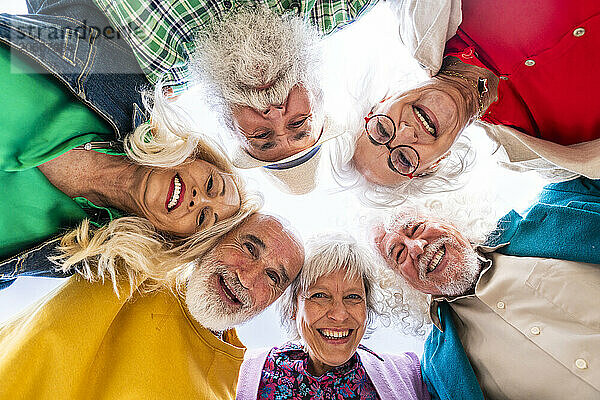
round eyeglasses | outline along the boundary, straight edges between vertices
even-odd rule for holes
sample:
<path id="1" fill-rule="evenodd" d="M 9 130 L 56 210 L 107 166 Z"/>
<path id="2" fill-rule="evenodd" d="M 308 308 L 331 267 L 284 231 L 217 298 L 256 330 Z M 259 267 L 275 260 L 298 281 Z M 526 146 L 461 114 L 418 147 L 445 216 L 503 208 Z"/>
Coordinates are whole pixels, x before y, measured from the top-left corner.
<path id="1" fill-rule="evenodd" d="M 412 178 L 419 165 L 420 159 L 419 155 L 413 147 L 406 145 L 399 145 L 392 148 L 389 143 L 392 142 L 396 134 L 396 127 L 392 119 L 386 115 L 380 114 L 365 117 L 365 128 L 368 138 L 375 145 L 384 145 L 389 151 L 388 166 L 394 171 L 404 176 Z"/>

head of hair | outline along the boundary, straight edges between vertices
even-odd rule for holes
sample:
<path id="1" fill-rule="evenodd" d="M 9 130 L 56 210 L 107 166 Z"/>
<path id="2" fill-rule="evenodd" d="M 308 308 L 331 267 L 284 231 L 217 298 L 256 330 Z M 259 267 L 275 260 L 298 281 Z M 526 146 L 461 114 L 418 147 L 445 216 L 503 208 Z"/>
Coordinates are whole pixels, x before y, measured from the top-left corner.
<path id="1" fill-rule="evenodd" d="M 415 84 L 414 80 L 419 79 L 414 72 L 406 71 L 385 72 L 379 73 L 374 68 L 363 74 L 362 78 L 348 88 L 348 96 L 353 99 L 353 107 L 348 107 L 343 119 L 344 133 L 332 141 L 329 152 L 333 178 L 342 190 L 350 190 L 354 192 L 363 205 L 374 208 L 390 208 L 400 205 L 408 199 L 436 193 L 454 191 L 464 186 L 463 174 L 471 169 L 475 161 L 475 152 L 468 137 L 464 132 L 460 133 L 448 156 L 442 159 L 435 171 L 403 181 L 396 185 L 390 186 L 379 185 L 368 180 L 358 171 L 353 160 L 357 140 L 365 131 L 365 123 L 364 119 L 378 102 L 394 93 L 405 90 Z"/>
<path id="2" fill-rule="evenodd" d="M 425 199 L 418 201 L 409 201 L 391 212 L 387 212 L 387 217 L 378 216 L 368 224 L 373 225 L 382 223 L 386 230 L 391 230 L 395 224 L 402 224 L 417 217 L 425 217 L 434 218 L 453 225 L 472 245 L 485 243 L 490 234 L 494 234 L 498 212 L 494 210 L 494 201 L 487 196 L 474 193 L 463 193 L 457 192 L 446 196 L 442 199 Z M 404 333 L 416 335 L 422 335 L 427 331 L 431 321 L 429 314 L 430 295 L 425 294 L 414 288 L 398 273 L 389 274 L 381 281 L 381 285 L 389 292 L 394 294 L 382 300 L 382 306 L 389 311 L 383 316 L 388 323 L 402 328 Z M 377 251 L 377 262 L 387 264 L 384 259 Z"/>
<path id="3" fill-rule="evenodd" d="M 132 134 L 125 138 L 125 150 L 130 159 L 140 164 L 157 168 L 171 167 L 198 159 L 208 162 L 232 176 L 240 195 L 240 209 L 231 217 L 220 221 L 213 226 L 184 238 L 158 231 L 147 219 L 135 215 L 118 218 L 103 226 L 94 229 L 86 219 L 77 228 L 64 236 L 61 241 L 60 254 L 54 258 L 58 270 L 66 272 L 73 269 L 89 280 L 100 280 L 111 279 L 118 294 L 118 281 L 129 280 L 132 292 L 140 281 L 146 281 L 144 288 L 150 290 L 160 288 L 178 289 L 193 268 L 193 262 L 213 248 L 226 233 L 233 229 L 262 206 L 262 198 L 258 195 L 246 192 L 243 181 L 218 145 L 205 136 L 194 132 L 188 119 L 178 107 L 169 102 L 163 94 L 162 86 L 158 83 L 153 97 L 148 93 L 144 95 L 146 106 L 152 109 L 150 120 L 137 128 Z"/>
<path id="4" fill-rule="evenodd" d="M 195 83 L 206 92 L 204 96 L 219 113 L 232 134 L 240 130 L 233 116 L 233 108 L 246 106 L 258 110 L 264 110 L 273 104 L 280 104 L 284 102 L 293 86 L 298 85 L 302 86 L 308 91 L 315 126 L 323 126 L 323 94 L 321 88 L 321 46 L 317 29 L 301 17 L 287 13 L 279 15 L 265 6 L 243 7 L 204 29 L 195 42 L 195 48 L 190 60 L 190 68 Z"/>
<path id="5" fill-rule="evenodd" d="M 308 240 L 306 244 L 306 256 L 305 263 L 297 277 L 292 282 L 279 301 L 280 314 L 282 323 L 293 340 L 301 340 L 300 335 L 297 329 L 295 318 L 297 312 L 298 298 L 304 293 L 321 277 L 340 271 L 344 271 L 347 279 L 361 278 L 365 289 L 367 313 L 367 325 L 371 324 L 379 312 L 377 308 L 376 279 L 372 253 L 368 249 L 358 244 L 354 238 L 349 235 L 340 233 L 330 233 L 316 236 Z"/>

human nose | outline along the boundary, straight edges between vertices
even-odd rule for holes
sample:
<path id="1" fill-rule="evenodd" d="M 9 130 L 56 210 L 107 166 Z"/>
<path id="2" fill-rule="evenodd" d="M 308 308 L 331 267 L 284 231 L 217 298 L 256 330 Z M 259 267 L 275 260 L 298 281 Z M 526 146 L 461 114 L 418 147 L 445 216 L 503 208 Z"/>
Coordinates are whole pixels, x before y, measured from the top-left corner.
<path id="1" fill-rule="evenodd" d="M 246 264 L 236 267 L 235 272 L 241 285 L 246 289 L 249 290 L 255 287 L 258 280 L 262 274 L 263 268 L 252 263 L 250 264 Z"/>
<path id="2" fill-rule="evenodd" d="M 403 145 L 415 143 L 418 139 L 416 129 L 410 125 L 403 121 L 401 121 L 397 128 L 395 137 L 391 144 L 393 148 L 398 145 Z"/>
<path id="3" fill-rule="evenodd" d="M 285 113 L 286 108 L 286 104 L 282 104 L 278 105 L 271 105 L 264 111 L 263 112 L 263 116 L 268 119 L 272 120 L 276 120 L 282 118 Z"/>
<path id="4" fill-rule="evenodd" d="M 406 238 L 404 244 L 410 256 L 413 260 L 416 260 L 423 254 L 425 245 L 426 245 L 426 241 L 422 239 L 414 239 Z"/>
<path id="5" fill-rule="evenodd" d="M 233 216 L 240 209 L 240 197 L 236 185 L 227 185 L 224 191 L 214 193 L 202 191 L 197 188 L 192 188 L 192 195 L 187 208 L 191 211 L 199 207 L 206 208 L 208 215 L 206 216 L 213 219 L 215 223 L 221 220 Z"/>
<path id="6" fill-rule="evenodd" d="M 343 299 L 334 299 L 334 301 L 332 302 L 327 314 L 328 318 L 335 321 L 344 321 L 349 315 L 345 305 L 344 306 Z"/>

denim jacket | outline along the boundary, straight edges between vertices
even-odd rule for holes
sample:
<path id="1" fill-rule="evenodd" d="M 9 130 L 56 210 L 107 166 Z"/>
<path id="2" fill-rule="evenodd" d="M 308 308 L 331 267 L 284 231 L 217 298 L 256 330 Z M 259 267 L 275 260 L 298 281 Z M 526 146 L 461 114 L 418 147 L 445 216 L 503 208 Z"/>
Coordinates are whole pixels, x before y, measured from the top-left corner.
<path id="1" fill-rule="evenodd" d="M 110 25 L 104 14 L 89 1 L 81 0 L 28 0 L 29 11 L 37 14 L 19 15 L 0 14 L 0 41 L 34 60 L 63 84 L 87 106 L 108 122 L 113 128 L 118 140 L 131 131 L 144 120 L 140 90 L 150 86 L 125 40 Z M 41 2 L 41 6 L 34 3 Z"/>
<path id="2" fill-rule="evenodd" d="M 129 46 L 111 26 L 103 13 L 88 0 L 26 0 L 30 14 L 26 15 L 0 14 L 0 41 L 36 61 L 87 106 L 99 115 L 113 127 L 117 139 L 121 139 L 147 118 L 142 111 L 141 90 L 150 85 L 140 68 Z M 56 252 L 59 240 L 55 238 L 0 262 L 0 289 L 7 287 L 20 275 L 62 277 L 66 275 L 54 271 L 53 264 L 48 258 Z"/>

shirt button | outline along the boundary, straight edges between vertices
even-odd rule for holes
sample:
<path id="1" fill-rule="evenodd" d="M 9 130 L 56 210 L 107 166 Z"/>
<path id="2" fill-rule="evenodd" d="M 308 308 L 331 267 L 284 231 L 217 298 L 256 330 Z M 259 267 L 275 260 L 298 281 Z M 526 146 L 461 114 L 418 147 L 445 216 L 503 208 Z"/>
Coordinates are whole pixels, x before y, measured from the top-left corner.
<path id="1" fill-rule="evenodd" d="M 587 363 L 585 359 L 580 358 L 575 361 L 575 364 L 578 369 L 585 369 L 588 367 Z"/>
<path id="2" fill-rule="evenodd" d="M 539 327 L 535 326 L 531 328 L 530 331 L 533 335 L 539 335 L 540 333 L 541 332 Z"/>
<path id="3" fill-rule="evenodd" d="M 497 304 L 497 308 L 500 309 L 504 309 L 505 307 L 505 303 L 501 301 L 500 300 Z"/>
<path id="4" fill-rule="evenodd" d="M 535 65 L 537 63 L 534 60 L 530 59 L 529 59 L 524 62 L 525 65 L 530 67 Z"/>
<path id="5" fill-rule="evenodd" d="M 573 31 L 573 36 L 578 37 L 579 37 L 583 36 L 586 32 L 585 28 L 581 27 L 577 28 Z"/>

